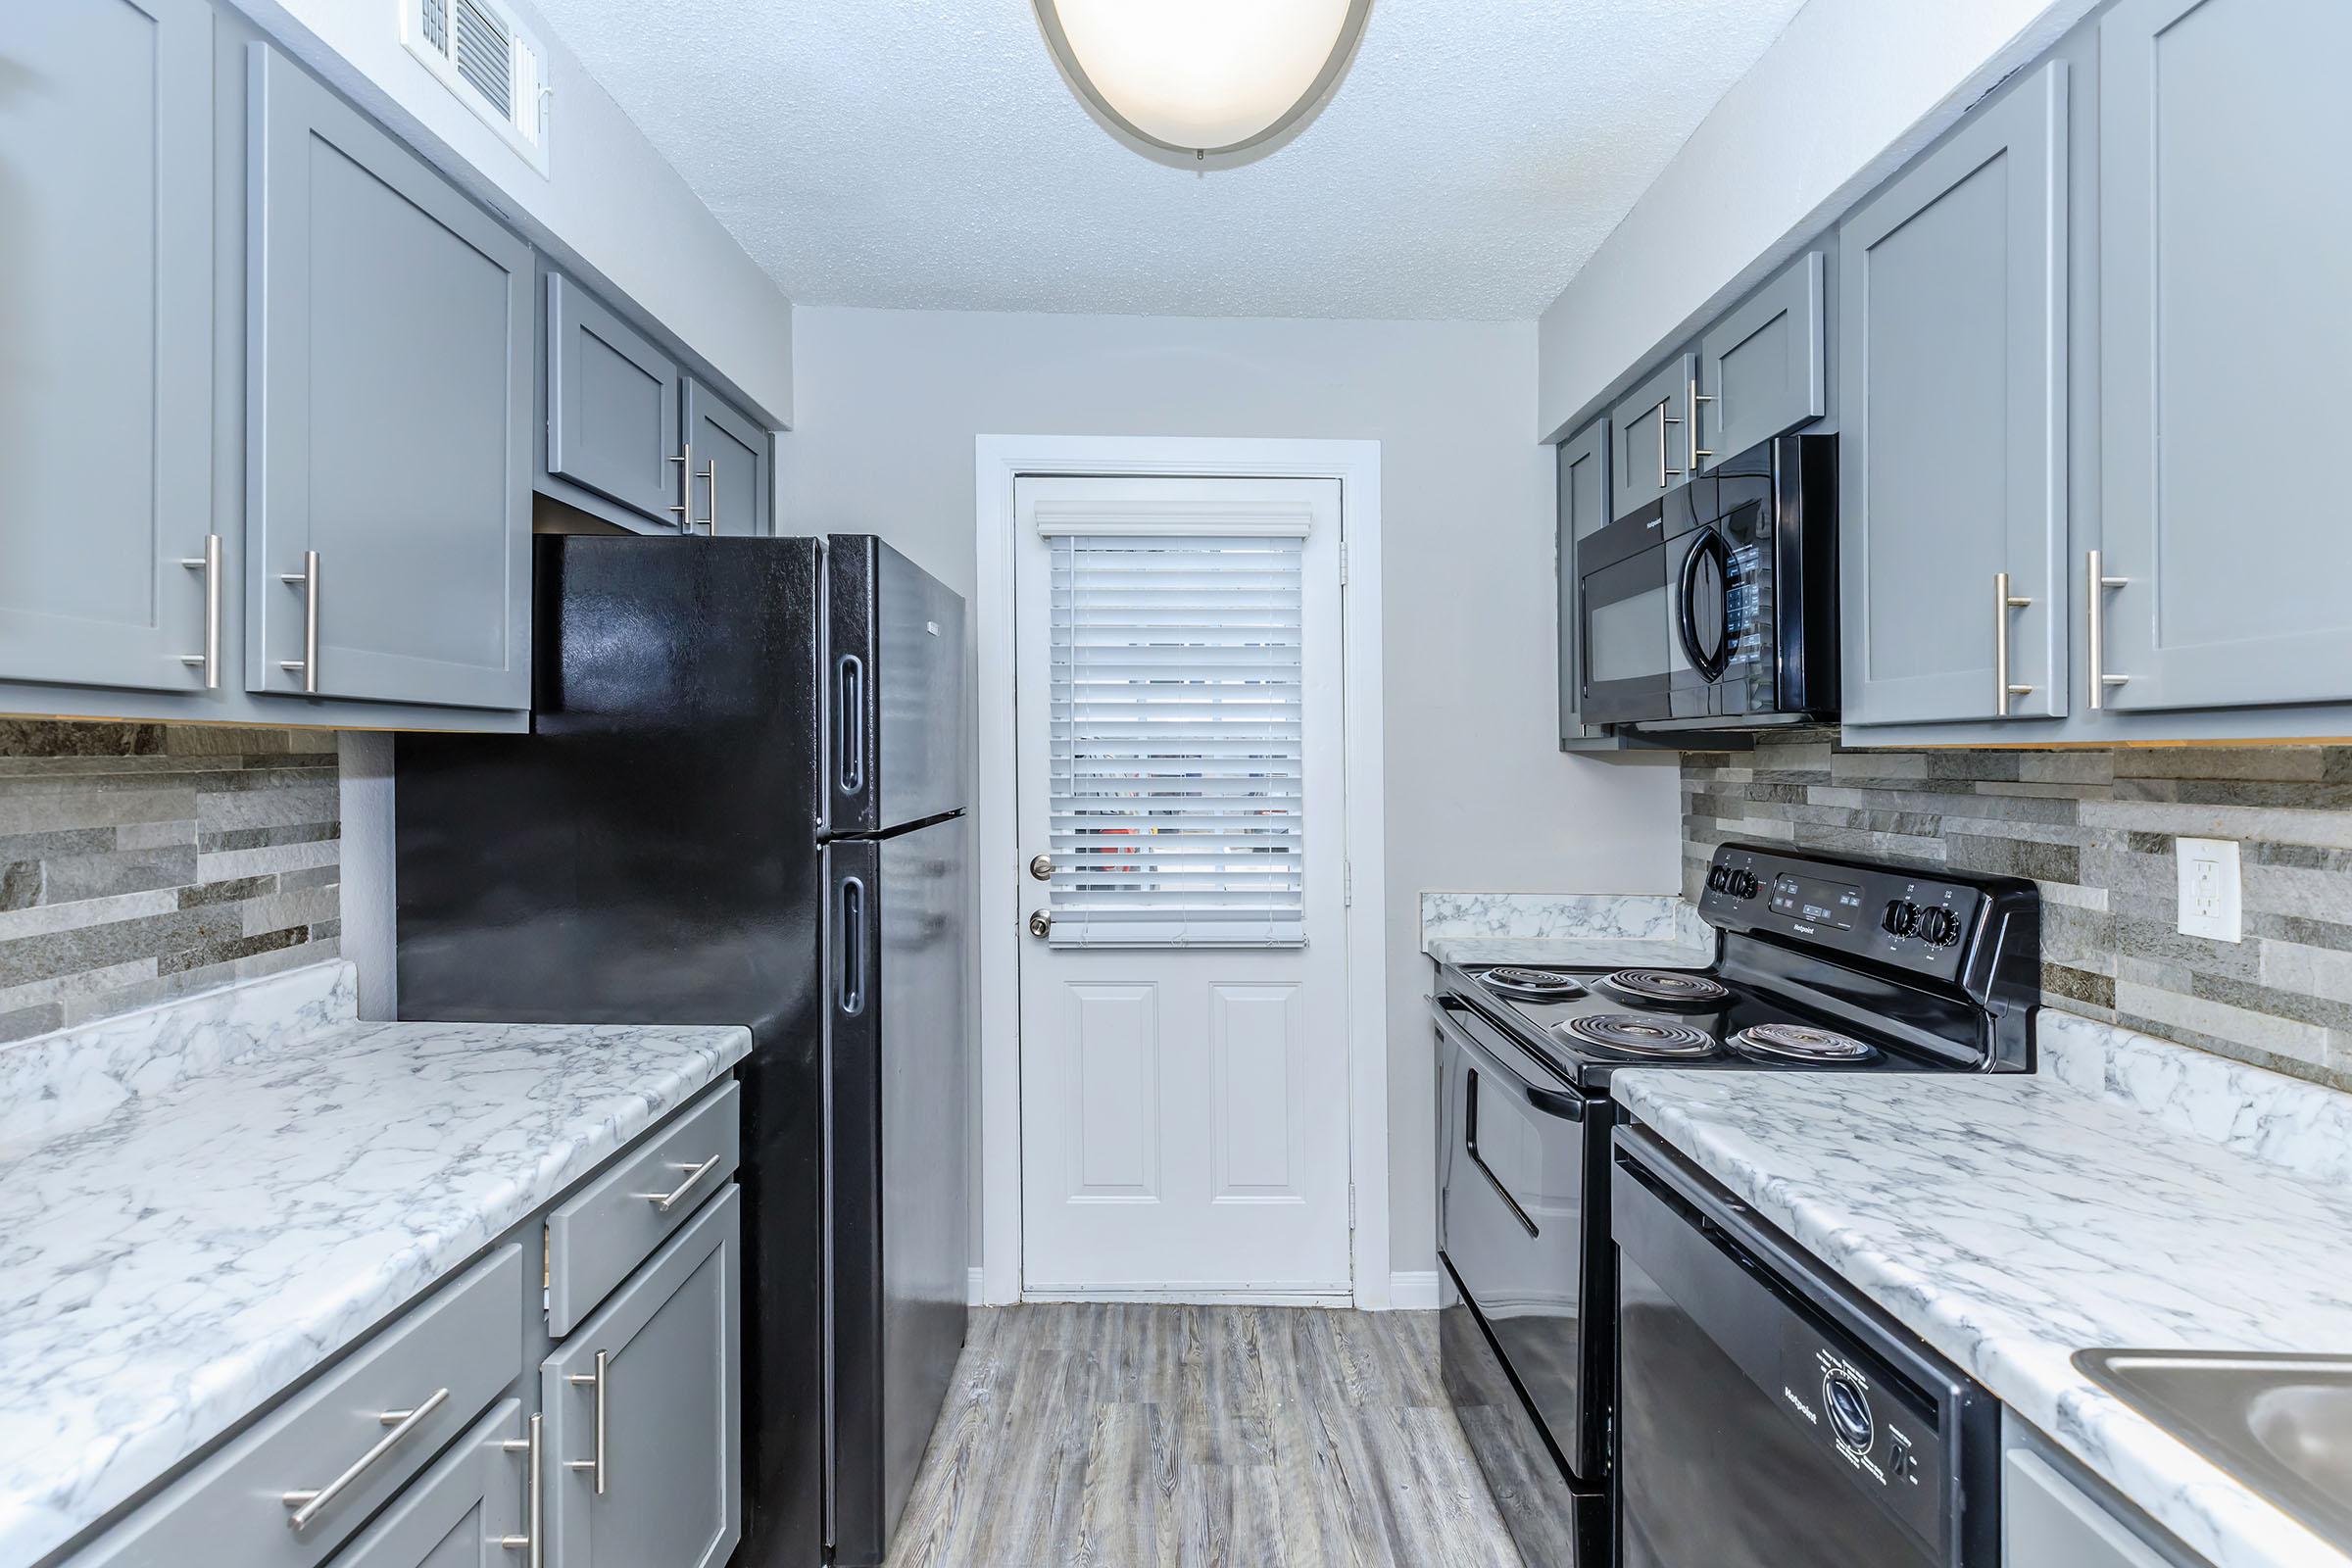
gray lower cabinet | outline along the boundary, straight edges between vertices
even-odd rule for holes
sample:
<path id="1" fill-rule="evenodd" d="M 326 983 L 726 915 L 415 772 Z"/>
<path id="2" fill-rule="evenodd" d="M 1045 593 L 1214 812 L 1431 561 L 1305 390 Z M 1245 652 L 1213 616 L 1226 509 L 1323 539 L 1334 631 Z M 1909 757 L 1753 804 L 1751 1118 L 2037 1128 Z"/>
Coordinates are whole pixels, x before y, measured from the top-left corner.
<path id="1" fill-rule="evenodd" d="M 1564 750 L 1607 740 L 1605 729 L 1586 724 L 1581 717 L 1582 632 L 1576 564 L 1576 542 L 1611 521 L 1609 472 L 1610 442 L 1607 420 L 1595 420 L 1557 447 L 1557 533 L 1556 537 L 1558 702 L 1561 745 Z"/>
<path id="2" fill-rule="evenodd" d="M 1840 231 L 1840 521 L 1845 719 L 1850 724 L 2043 716 L 2066 712 L 2068 537 L 2066 70 L 2055 61 L 2013 83 L 1847 220 Z"/>
<path id="3" fill-rule="evenodd" d="M 2004 1410 L 2002 1421 L 2002 1471 L 2000 1491 L 2002 1568 L 2210 1568 L 2209 1564 L 2137 1510 L 2030 1424 Z"/>
<path id="4" fill-rule="evenodd" d="M 773 533 L 770 493 L 770 444 L 768 432 L 699 381 L 688 378 L 684 396 L 685 445 L 694 481 L 687 496 L 689 530 L 716 536 L 762 536 Z"/>
<path id="5" fill-rule="evenodd" d="M 1703 469 L 1824 416 L 1828 406 L 1823 255 L 1817 251 L 1802 255 L 1706 331 L 1700 342 L 1697 375 L 1701 393 L 1697 406 Z"/>
<path id="6" fill-rule="evenodd" d="M 516 1399 L 504 1401 L 454 1446 L 333 1562 L 332 1568 L 503 1568 L 523 1563 L 530 1539 L 529 1497 L 533 1425 Z"/>
<path id="7" fill-rule="evenodd" d="M 545 476 L 589 493 L 585 505 L 621 525 L 656 531 L 678 531 L 689 483 L 681 437 L 685 378 L 675 361 L 576 282 L 551 271 L 545 279 Z"/>
<path id="8" fill-rule="evenodd" d="M 1698 391 L 1695 356 L 1685 352 L 1674 357 L 1613 407 L 1608 422 L 1611 433 L 1612 520 L 1659 499 L 1670 489 L 1682 483 L 1705 454 L 1697 441 L 1694 422 Z"/>
<path id="9" fill-rule="evenodd" d="M 2101 567 L 2101 637 L 2084 677 L 2105 676 L 2104 704 L 2121 710 L 2352 699 L 2352 538 L 2327 472 L 2328 420 L 2306 414 L 2308 391 L 2352 359 L 2352 198 L 2346 184 L 2352 138 L 2338 64 L 2352 52 L 2352 9 L 2338 0 L 2124 0 L 2100 19 Z"/>
<path id="10" fill-rule="evenodd" d="M 740 1195 L 732 1186 L 718 1196 L 541 1364 L 549 1562 L 560 1568 L 719 1568 L 738 1544 L 742 1526 L 740 1366 L 741 1354 Z"/>
<path id="11" fill-rule="evenodd" d="M 36 0 L 0 10 L 0 680 L 66 682 L 178 694 L 204 688 L 208 595 L 221 590 L 219 564 L 205 565 L 213 522 L 213 10 L 209 0 Z"/>
<path id="12" fill-rule="evenodd" d="M 268 44 L 251 48 L 250 268 L 255 314 L 249 321 L 246 677 L 251 691 L 510 710 L 528 708 L 532 256 L 527 246 L 409 151 Z"/>

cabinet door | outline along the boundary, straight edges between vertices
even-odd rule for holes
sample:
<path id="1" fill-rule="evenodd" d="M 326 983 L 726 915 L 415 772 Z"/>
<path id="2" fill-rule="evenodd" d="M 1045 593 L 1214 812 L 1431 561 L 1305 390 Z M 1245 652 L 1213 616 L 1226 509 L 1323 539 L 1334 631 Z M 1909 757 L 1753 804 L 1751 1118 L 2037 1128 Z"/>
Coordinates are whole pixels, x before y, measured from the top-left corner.
<path id="1" fill-rule="evenodd" d="M 2022 1447 L 2007 1447 L 2003 1453 L 2001 1504 L 2003 1568 L 2176 1568 L 2176 1560 L 2159 1552 L 2039 1456 Z"/>
<path id="2" fill-rule="evenodd" d="M 1680 354 L 1616 405 L 1608 421 L 1612 434 L 1613 520 L 1654 500 L 1689 477 L 1695 443 L 1690 419 L 1695 405 L 1696 377 L 1694 356 Z"/>
<path id="3" fill-rule="evenodd" d="M 2352 51 L 2352 9 L 2338 0 L 2125 0 L 2100 21 L 2102 573 L 2126 580 L 2105 594 L 2103 670 L 2124 679 L 2104 693 L 2110 706 L 2128 710 L 2352 699 L 2352 540 L 2328 477 L 2328 418 L 2314 416 L 2311 396 L 2352 358 L 2352 124 L 2339 66 Z"/>
<path id="4" fill-rule="evenodd" d="M 1699 403 L 1703 469 L 1825 415 L 1827 407 L 1823 256 L 1816 251 L 1799 258 L 1709 330 L 1700 342 L 1699 384 L 1706 396 Z"/>
<path id="5" fill-rule="evenodd" d="M 1845 720 L 1862 723 L 2053 715 L 2065 712 L 2067 378 L 2066 74 L 2054 61 L 1968 118 L 1944 142 L 1849 219 L 1840 233 L 1840 487 Z M 1999 603 L 2000 573 L 2023 605 Z M 2006 681 L 1995 671 L 2006 647 Z"/>
<path id="6" fill-rule="evenodd" d="M 267 44 L 252 50 L 252 318 L 250 321 L 247 683 L 255 691 L 507 709 L 528 707 L 529 486 L 532 261 L 528 248 L 404 148 Z M 318 579 L 304 582 L 306 552 L 316 552 Z"/>
<path id="7" fill-rule="evenodd" d="M 562 1568 L 719 1568 L 741 1538 L 740 1359 L 741 1349 L 740 1194 L 730 1186 L 542 1364 L 551 1562 Z"/>
<path id="8" fill-rule="evenodd" d="M 530 1524 L 527 1505 L 534 1454 L 526 1421 L 516 1400 L 503 1401 L 414 1483 L 335 1559 L 331 1568 L 503 1568 L 525 1561 Z"/>
<path id="9" fill-rule="evenodd" d="M 1558 446 L 1558 470 L 1556 565 L 1557 577 L 1557 630 L 1560 734 L 1563 745 L 1606 735 L 1601 728 L 1584 723 L 1580 715 L 1582 671 L 1578 654 L 1582 639 L 1578 612 L 1576 542 L 1609 523 L 1609 427 L 1606 418 L 1596 420 Z"/>
<path id="10" fill-rule="evenodd" d="M 79 683 L 172 692 L 201 688 L 206 671 L 182 660 L 205 649 L 206 575 L 180 563 L 204 558 L 212 524 L 213 356 L 213 12 L 207 0 L 38 0 L 0 6 L 0 678 Z"/>
<path id="11" fill-rule="evenodd" d="M 547 280 L 547 461 L 549 473 L 589 490 L 663 527 L 678 527 L 681 482 L 679 432 L 682 377 L 675 363 L 592 296 L 562 275 L 551 273 Z"/>
<path id="12" fill-rule="evenodd" d="M 695 480 L 689 508 L 690 530 L 720 536 L 763 536 L 771 533 L 768 432 L 691 377 L 685 383 L 686 440 Z"/>

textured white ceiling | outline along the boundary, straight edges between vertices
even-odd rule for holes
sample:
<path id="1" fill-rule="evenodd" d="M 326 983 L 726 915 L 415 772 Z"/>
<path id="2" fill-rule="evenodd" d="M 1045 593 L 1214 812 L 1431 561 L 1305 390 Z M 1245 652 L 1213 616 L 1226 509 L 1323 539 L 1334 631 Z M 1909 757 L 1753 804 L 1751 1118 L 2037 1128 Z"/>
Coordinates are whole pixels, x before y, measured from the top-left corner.
<path id="1" fill-rule="evenodd" d="M 1231 316 L 1515 319 L 1535 317 L 1560 291 L 1712 106 L 1782 29 L 1803 0 L 1375 0 L 1354 70 L 1304 134 L 1261 162 L 1203 174 L 1148 161 L 1100 129 L 1059 78 L 1024 0 L 539 0 L 548 22 L 790 297 L 803 304 Z"/>

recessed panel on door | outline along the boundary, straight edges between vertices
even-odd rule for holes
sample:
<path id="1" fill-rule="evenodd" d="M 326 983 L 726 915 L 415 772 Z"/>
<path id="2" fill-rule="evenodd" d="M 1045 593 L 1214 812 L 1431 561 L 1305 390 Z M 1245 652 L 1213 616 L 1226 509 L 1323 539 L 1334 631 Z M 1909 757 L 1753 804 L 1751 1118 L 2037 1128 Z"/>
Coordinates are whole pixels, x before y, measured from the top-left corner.
<path id="1" fill-rule="evenodd" d="M 719 536 L 759 536 L 771 532 L 767 433 L 696 380 L 686 380 L 684 398 L 688 451 L 694 475 L 689 503 L 689 531 Z"/>
<path id="2" fill-rule="evenodd" d="M 1215 1153 L 1216 1202 L 1301 1201 L 1296 1183 L 1303 1053 L 1300 989 L 1295 984 L 1257 985 L 1217 984 L 1210 987 L 1208 1005 L 1211 1056 L 1211 1109 Z"/>
<path id="3" fill-rule="evenodd" d="M 2352 9 L 2336 0 L 2127 0 L 2100 20 L 2102 536 L 2102 643 L 2084 673 L 2111 676 L 2100 697 L 2121 710 L 2352 699 L 2352 541 L 2332 470 L 2339 422 L 2326 412 L 2352 351 L 2352 202 L 2345 193 L 2352 135 L 2341 68 L 2352 51 Z"/>
<path id="4" fill-rule="evenodd" d="M 546 280 L 548 411 L 547 462 L 550 474 L 582 487 L 661 526 L 677 527 L 685 479 L 679 461 L 681 375 L 673 360 L 566 276 L 550 272 Z"/>
<path id="5" fill-rule="evenodd" d="M 1159 1125 L 1158 989 L 1152 984 L 1071 984 L 1065 993 L 1066 1040 L 1071 1058 L 1067 1079 L 1071 1092 L 1066 1166 L 1071 1198 L 1081 1201 L 1149 1201 L 1159 1186 L 1157 1138 Z"/>

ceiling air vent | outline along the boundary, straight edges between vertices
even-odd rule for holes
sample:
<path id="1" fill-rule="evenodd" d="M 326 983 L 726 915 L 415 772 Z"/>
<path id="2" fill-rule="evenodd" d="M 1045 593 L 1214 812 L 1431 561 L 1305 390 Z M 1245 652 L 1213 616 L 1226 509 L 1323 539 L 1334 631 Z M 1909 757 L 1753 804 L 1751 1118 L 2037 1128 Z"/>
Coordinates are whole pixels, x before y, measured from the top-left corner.
<path id="1" fill-rule="evenodd" d="M 402 9 L 404 43 L 456 96 L 496 130 L 542 174 L 546 174 L 550 101 L 545 49 L 498 0 L 406 0 Z"/>

